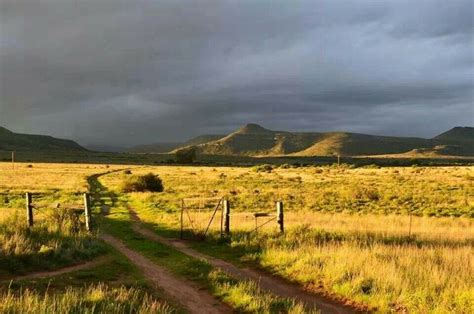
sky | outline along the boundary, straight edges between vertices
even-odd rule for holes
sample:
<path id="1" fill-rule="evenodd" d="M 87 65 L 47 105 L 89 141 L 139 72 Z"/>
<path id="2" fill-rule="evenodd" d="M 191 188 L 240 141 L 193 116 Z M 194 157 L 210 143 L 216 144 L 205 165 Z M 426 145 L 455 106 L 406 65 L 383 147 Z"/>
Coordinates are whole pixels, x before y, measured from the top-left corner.
<path id="1" fill-rule="evenodd" d="M 17 132 L 45 134 L 73 139 L 84 145 L 132 146 L 145 143 L 182 141 L 197 135 L 227 133 L 246 123 L 257 123 L 271 129 L 294 131 L 347 131 L 385 135 L 431 137 L 455 126 L 474 126 L 474 8 L 471 0 L 390 1 L 344 0 L 311 1 L 179 0 L 56 0 L 0 0 L 0 125 Z"/>

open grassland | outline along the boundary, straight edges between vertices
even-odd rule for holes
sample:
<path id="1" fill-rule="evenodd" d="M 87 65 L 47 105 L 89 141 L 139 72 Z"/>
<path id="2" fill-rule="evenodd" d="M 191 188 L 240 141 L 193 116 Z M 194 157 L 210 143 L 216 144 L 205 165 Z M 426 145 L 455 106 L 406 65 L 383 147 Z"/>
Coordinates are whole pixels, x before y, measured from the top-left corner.
<path id="1" fill-rule="evenodd" d="M 121 166 L 62 164 L 18 164 L 14 170 L 9 163 L 0 163 L 0 277 L 54 269 L 86 260 L 99 255 L 111 256 L 111 261 L 99 267 L 62 276 L 50 283 L 49 279 L 17 282 L 0 282 L 0 311 L 19 312 L 79 311 L 116 312 L 171 312 L 176 310 L 148 287 L 141 276 L 127 260 L 97 239 L 96 235 L 77 232 L 77 224 L 66 215 L 59 215 L 55 204 L 82 204 L 82 193 L 90 190 L 96 200 L 95 213 L 105 210 L 106 216 L 96 220 L 98 227 L 122 240 L 125 244 L 176 275 L 196 282 L 238 310 L 246 312 L 303 312 L 300 304 L 264 293 L 252 283 L 232 279 L 203 262 L 184 255 L 167 246 L 143 238 L 133 230 L 127 206 L 134 208 L 144 223 L 159 234 L 172 237 L 179 236 L 179 216 L 182 198 L 198 198 L 185 203 L 191 207 L 190 217 L 196 229 L 203 230 L 216 203 L 204 199 L 225 197 L 231 201 L 231 238 L 219 239 L 220 213 L 210 227 L 211 233 L 206 242 L 195 242 L 193 246 L 204 253 L 226 259 L 236 264 L 257 267 L 297 283 L 312 291 L 369 305 L 382 313 L 393 311 L 419 313 L 474 313 L 474 176 L 473 167 L 421 167 L 359 168 L 327 166 L 309 167 L 276 166 L 242 167 L 141 166 Z M 123 193 L 121 187 L 129 176 L 151 173 L 159 175 L 163 179 L 164 193 Z M 279 236 L 276 221 L 271 222 L 255 232 L 250 232 L 255 226 L 254 212 L 275 213 L 275 201 L 284 201 L 286 233 Z M 30 232 L 25 229 L 24 192 L 34 192 L 33 201 L 44 208 L 35 212 L 35 226 Z M 268 218 L 260 218 L 258 223 L 263 223 Z M 97 178 L 90 176 L 105 174 Z"/>
<path id="2" fill-rule="evenodd" d="M 472 313 L 474 309 L 474 248 L 473 167 L 423 168 L 351 168 L 317 167 L 281 169 L 258 168 L 166 167 L 132 169 L 133 174 L 152 172 L 161 176 L 165 187 L 165 193 L 129 193 L 130 203 L 146 223 L 156 231 L 169 236 L 178 236 L 181 199 L 195 197 L 203 199 L 190 214 L 196 228 L 206 227 L 213 204 L 206 204 L 204 197 L 226 196 L 232 203 L 231 236 L 226 245 L 218 239 L 219 222 L 211 227 L 214 233 L 205 243 L 195 244 L 196 249 L 239 263 L 249 263 L 303 285 L 312 290 L 347 298 L 373 306 L 381 312 L 396 311 L 422 313 Z M 256 233 L 248 233 L 256 223 L 251 213 L 260 212 L 274 213 L 274 202 L 278 200 L 284 200 L 287 231 L 284 236 L 278 236 L 275 223 L 270 223 Z M 126 174 L 118 172 L 101 177 L 101 182 L 119 194 L 121 182 Z"/>
<path id="3" fill-rule="evenodd" d="M 166 268 L 178 277 L 183 278 L 199 285 L 200 289 L 207 290 L 219 299 L 232 306 L 237 312 L 246 313 L 312 313 L 316 311 L 304 309 L 302 304 L 292 299 L 279 297 L 261 290 L 257 283 L 230 277 L 221 271 L 212 267 L 209 263 L 186 255 L 169 246 L 148 239 L 137 233 L 132 227 L 133 223 L 130 218 L 128 207 L 128 196 L 123 194 L 119 195 L 108 191 L 103 187 L 96 186 L 96 198 L 100 193 L 100 198 L 113 206 L 115 209 L 101 219 L 101 226 L 106 232 L 119 238 L 129 247 L 149 258 L 155 263 Z"/>
<path id="4" fill-rule="evenodd" d="M 91 186 L 92 176 L 103 173 L 113 173 L 116 169 L 106 166 L 34 164 L 30 165 L 18 165 L 14 170 L 3 163 L 5 171 L 0 174 L 1 191 L 3 198 L 2 211 L 0 216 L 0 263 L 2 271 L 0 275 L 0 311 L 16 313 L 84 312 L 105 313 L 163 313 L 176 312 L 178 307 L 171 306 L 155 293 L 150 293 L 150 289 L 127 261 L 113 253 L 109 247 L 100 241 L 95 233 L 90 234 L 77 230 L 77 222 L 70 221 L 70 216 L 57 214 L 64 209 L 56 207 L 56 203 L 67 204 L 81 204 L 81 193 L 90 190 L 96 201 L 97 213 L 104 206 L 108 208 L 107 215 L 103 217 L 96 216 L 95 226 L 115 235 L 131 247 L 181 277 L 190 279 L 239 311 L 266 313 L 274 312 L 291 313 L 300 313 L 304 311 L 302 305 L 293 300 L 277 297 L 260 290 L 255 283 L 234 279 L 204 263 L 174 251 L 170 248 L 141 238 L 132 230 L 123 196 L 100 192 L 101 187 Z M 13 280 L 19 275 L 30 275 L 82 262 L 103 254 L 113 257 L 111 262 L 90 270 L 85 270 L 50 279 L 32 280 Z M 27 190 L 34 193 L 34 203 L 42 209 L 34 209 L 35 226 L 27 229 L 24 212 L 24 194 Z M 7 183 L 13 178 L 19 179 L 15 185 Z M 79 227 L 84 228 L 81 220 Z"/>
<path id="5" fill-rule="evenodd" d="M 83 218 L 64 208 L 56 208 L 56 203 L 82 205 L 82 193 L 88 191 L 87 177 L 96 173 L 114 171 L 113 167 L 92 165 L 16 164 L 13 170 L 11 164 L 0 163 L 0 312 L 6 313 L 175 313 L 176 309 L 163 300 L 161 296 L 147 287 L 140 273 L 123 257 L 99 240 L 95 233 L 89 233 L 84 230 Z M 91 261 L 97 261 L 98 266 L 51 277 L 41 278 L 38 275 Z M 33 203 L 40 207 L 34 210 L 34 227 L 28 228 L 26 224 L 24 192 L 33 192 Z"/>
<path id="6" fill-rule="evenodd" d="M 36 271 L 49 270 L 77 263 L 101 255 L 104 251 L 103 245 L 95 236 L 84 231 L 83 215 L 64 208 L 56 208 L 57 203 L 75 205 L 79 208 L 83 206 L 82 193 L 88 190 L 86 177 L 100 171 L 111 171 L 105 166 L 42 164 L 16 164 L 14 170 L 11 164 L 0 163 L 0 207 L 2 207 L 0 214 L 0 258 L 1 272 L 11 275 L 16 275 Z M 25 211 L 25 192 L 33 193 L 33 203 L 38 207 L 34 209 L 34 226 L 29 229 L 26 224 Z"/>
<path id="7" fill-rule="evenodd" d="M 24 208 L 25 205 L 24 200 L 26 192 L 35 193 L 33 202 L 40 206 L 53 207 L 58 203 L 67 204 L 77 204 L 82 202 L 82 196 L 81 194 L 88 191 L 87 177 L 93 174 L 103 172 L 112 171 L 119 168 L 119 166 L 97 165 L 62 164 L 22 163 L 16 163 L 14 169 L 10 163 L 0 163 L 0 208 Z M 0 220 L 2 215 L 0 212 Z"/>
<path id="8" fill-rule="evenodd" d="M 147 195 L 156 207 L 178 210 L 182 198 L 227 196 L 236 212 L 274 212 L 274 201 L 283 200 L 287 213 L 304 211 L 338 213 L 383 214 L 412 214 L 418 216 L 455 216 L 474 217 L 474 167 L 441 167 L 369 168 L 329 167 L 273 168 L 259 167 L 249 168 L 227 167 L 145 167 L 134 169 L 133 174 L 144 174 L 151 171 L 160 175 L 164 182 L 166 193 L 151 195 Z M 121 183 L 126 175 L 122 172 L 117 172 L 103 178 L 104 184 L 118 191 Z"/>

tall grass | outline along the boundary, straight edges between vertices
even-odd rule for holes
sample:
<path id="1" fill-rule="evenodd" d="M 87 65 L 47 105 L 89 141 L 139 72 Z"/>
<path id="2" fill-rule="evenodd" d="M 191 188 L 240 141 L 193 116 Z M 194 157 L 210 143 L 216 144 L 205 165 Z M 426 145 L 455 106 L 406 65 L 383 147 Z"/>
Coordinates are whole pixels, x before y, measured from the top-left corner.
<path id="1" fill-rule="evenodd" d="M 131 204 L 143 220 L 170 234 L 178 235 L 180 198 L 227 195 L 232 204 L 231 227 L 232 235 L 230 243 L 223 245 L 216 235 L 215 240 L 195 247 L 212 255 L 254 263 L 291 281 L 296 281 L 310 289 L 324 293 L 330 293 L 375 307 L 381 312 L 402 311 L 417 313 L 474 313 L 474 239 L 472 167 L 355 169 L 326 167 L 289 169 L 273 169 L 271 173 L 262 173 L 243 168 L 160 167 L 153 169 L 162 177 L 167 189 L 166 194 L 130 193 Z M 254 212 L 275 212 L 274 201 L 284 200 L 287 232 L 284 236 L 278 236 L 276 223 L 271 223 L 258 232 L 258 236 L 248 233 L 255 225 Z M 195 226 L 207 225 L 211 213 L 204 210 L 190 213 Z M 117 188 L 120 179 L 111 175 L 103 178 L 104 184 Z M 211 226 L 212 232 L 217 233 L 220 227 L 218 218 L 216 224 Z"/>
<path id="2" fill-rule="evenodd" d="M 474 309 L 474 263 L 473 241 L 457 243 L 442 243 L 418 241 L 404 237 L 390 236 L 376 236 L 364 233 L 349 234 L 328 232 L 304 227 L 289 230 L 283 237 L 275 237 L 275 233 L 266 233 L 250 239 L 245 235 L 233 237 L 232 246 L 248 252 L 245 258 L 254 260 L 262 266 L 286 278 L 294 280 L 313 289 L 321 291 L 329 291 L 348 298 L 375 306 L 382 312 L 404 308 L 411 312 L 432 313 L 472 313 Z"/>
<path id="3" fill-rule="evenodd" d="M 283 298 L 275 296 L 267 292 L 262 291 L 256 282 L 248 281 L 239 281 L 232 279 L 225 274 L 219 271 L 213 271 L 209 274 L 209 278 L 213 284 L 215 294 L 226 302 L 232 304 L 234 309 L 241 312 L 252 313 L 286 313 L 290 314 L 305 313 L 319 313 L 319 311 L 313 311 L 304 308 L 303 304 L 295 301 L 289 298 Z"/>
<path id="4" fill-rule="evenodd" d="M 4 295 L 0 295 L 0 312 L 5 313 L 16 313 L 20 314 L 29 313 L 33 314 L 44 313 L 174 313 L 173 309 L 165 303 L 157 301 L 149 295 L 139 290 L 132 288 L 110 288 L 104 285 L 94 285 L 86 288 L 76 289 L 68 288 L 64 293 L 48 294 L 50 293 L 40 294 L 31 290 L 26 290 L 19 293 L 8 291 Z"/>
<path id="5" fill-rule="evenodd" d="M 284 202 L 286 211 L 314 211 L 326 213 L 347 213 L 389 215 L 387 214 L 445 217 L 474 217 L 474 193 L 472 178 L 473 167 L 453 167 L 383 168 L 379 169 L 357 168 L 311 167 L 286 169 L 280 168 L 268 172 L 256 172 L 249 168 L 225 167 L 216 168 L 204 167 L 181 167 L 148 167 L 134 170 L 135 176 L 152 172 L 160 175 L 167 192 L 153 197 L 156 205 L 170 209 L 179 209 L 181 198 L 225 196 L 232 202 L 233 212 L 274 211 L 274 202 L 280 200 Z M 108 187 L 118 191 L 124 176 L 117 173 L 100 178 L 102 182 Z"/>
<path id="6" fill-rule="evenodd" d="M 89 259 L 105 252 L 105 247 L 94 235 L 71 227 L 74 225 L 69 220 L 62 221 L 62 226 L 50 219 L 36 222 L 32 228 L 28 228 L 23 220 L 16 211 L 13 214 L 3 220 L 0 224 L 0 268 L 10 274 L 15 275 L 33 271 L 48 270 L 76 263 L 80 261 Z"/>

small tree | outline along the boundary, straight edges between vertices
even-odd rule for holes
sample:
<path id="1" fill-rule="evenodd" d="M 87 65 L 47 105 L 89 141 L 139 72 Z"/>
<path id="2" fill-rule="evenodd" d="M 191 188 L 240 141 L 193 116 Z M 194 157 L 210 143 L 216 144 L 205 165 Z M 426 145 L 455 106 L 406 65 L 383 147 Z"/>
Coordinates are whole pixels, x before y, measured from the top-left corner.
<path id="1" fill-rule="evenodd" d="M 197 154 L 195 145 L 190 147 L 188 147 L 180 149 L 176 152 L 176 162 L 180 164 L 190 164 L 194 162 Z"/>

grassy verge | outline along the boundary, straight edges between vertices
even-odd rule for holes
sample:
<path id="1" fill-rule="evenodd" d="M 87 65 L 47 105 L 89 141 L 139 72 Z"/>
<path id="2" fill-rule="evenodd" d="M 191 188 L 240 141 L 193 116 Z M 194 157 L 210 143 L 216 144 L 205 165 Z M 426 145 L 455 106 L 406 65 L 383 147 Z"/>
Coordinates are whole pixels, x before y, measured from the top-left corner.
<path id="1" fill-rule="evenodd" d="M 0 224 L 0 275 L 19 275 L 37 271 L 51 270 L 78 263 L 82 261 L 89 260 L 106 252 L 104 246 L 93 234 L 89 234 L 81 231 L 75 232 L 58 229 L 58 225 L 51 222 L 38 222 L 31 229 L 27 228 L 24 222 L 20 220 L 18 215 L 12 215 Z"/>
<path id="2" fill-rule="evenodd" d="M 317 292 L 332 293 L 376 308 L 381 312 L 404 310 L 435 313 L 470 312 L 474 309 L 474 290 L 471 283 L 474 276 L 474 266 L 464 261 L 473 259 L 474 239 L 467 237 L 441 239 L 437 235 L 433 238 L 426 236 L 421 237 L 386 233 L 330 231 L 304 226 L 289 228 L 283 237 L 271 231 L 260 232 L 258 237 L 237 229 L 227 241 L 222 241 L 216 233 L 211 234 L 205 242 L 191 242 L 192 246 L 199 251 L 237 264 L 257 267 L 291 281 L 296 282 Z M 179 231 L 170 216 L 177 216 L 143 203 L 131 202 L 147 226 L 159 234 L 170 237 L 179 237 Z"/>
<path id="3" fill-rule="evenodd" d="M 105 263 L 98 266 L 48 278 L 18 280 L 9 282 L 5 281 L 0 284 L 0 312 L 13 313 L 108 313 L 179 313 L 183 312 L 175 304 L 164 301 L 163 294 L 150 288 L 141 274 L 126 258 L 109 246 L 104 245 L 108 259 Z"/>
<path id="4" fill-rule="evenodd" d="M 0 311 L 7 313 L 173 313 L 172 309 L 164 303 L 155 300 L 148 295 L 134 288 L 109 288 L 103 285 L 98 285 L 85 288 L 75 289 L 68 288 L 64 293 L 51 295 L 47 294 L 43 295 L 30 290 L 25 290 L 20 296 L 9 292 L 1 297 L 2 303 L 0 306 Z"/>
<path id="5" fill-rule="evenodd" d="M 243 312 L 274 313 L 300 313 L 305 312 L 303 306 L 290 299 L 276 297 L 260 290 L 254 283 L 232 279 L 205 262 L 188 256 L 168 246 L 146 239 L 134 232 L 127 208 L 127 196 L 111 196 L 106 192 L 101 195 L 106 197 L 107 201 L 113 203 L 113 208 L 109 215 L 102 218 L 100 224 L 102 230 L 119 238 L 129 247 L 149 258 L 156 263 L 166 268 L 176 275 L 193 281 L 207 289 L 213 294 L 227 303 L 231 304 L 236 310 Z M 92 190 L 97 191 L 100 183 L 92 181 L 93 186 Z M 104 191 L 104 186 L 98 189 Z"/>

